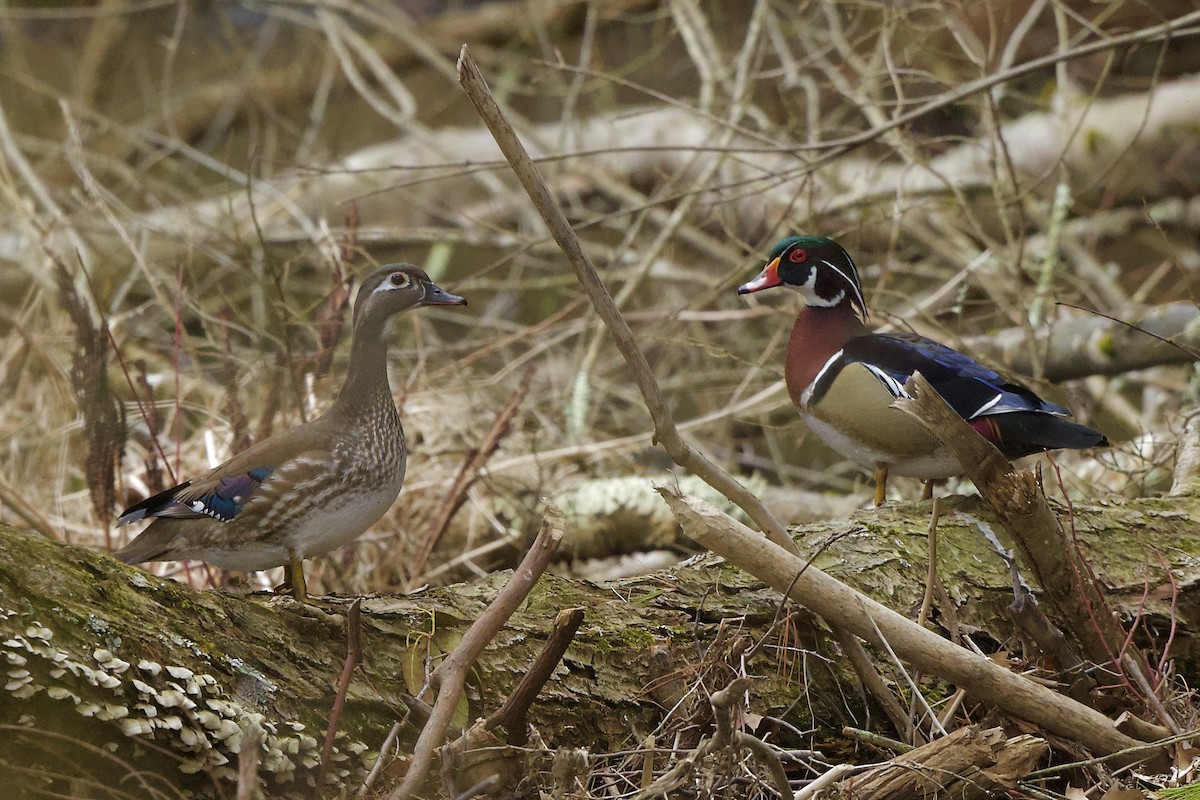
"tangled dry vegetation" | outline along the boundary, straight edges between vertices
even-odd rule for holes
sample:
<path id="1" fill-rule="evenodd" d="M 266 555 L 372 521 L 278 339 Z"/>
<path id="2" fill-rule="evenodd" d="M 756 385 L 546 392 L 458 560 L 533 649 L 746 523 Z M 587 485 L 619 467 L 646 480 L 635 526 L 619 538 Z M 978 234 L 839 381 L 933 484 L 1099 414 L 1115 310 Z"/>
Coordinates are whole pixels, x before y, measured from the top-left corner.
<path id="1" fill-rule="evenodd" d="M 118 508 L 218 462 L 247 444 L 321 411 L 342 375 L 350 282 L 377 262 L 412 261 L 471 302 L 470 314 L 427 309 L 397 321 L 390 373 L 413 449 L 402 499 L 358 544 L 312 564 L 309 588 L 355 594 L 402 591 L 514 565 L 539 527 L 539 497 L 550 496 L 567 511 L 566 554 L 639 570 L 687 549 L 651 484 L 672 479 L 626 365 L 458 84 L 453 60 L 466 40 L 646 353 L 682 433 L 724 468 L 746 480 L 787 522 L 838 515 L 866 500 L 864 476 L 800 429 L 782 386 L 782 351 L 793 307 L 733 295 L 783 233 L 832 234 L 857 255 L 876 325 L 914 329 L 1010 369 L 1108 435 L 1115 446 L 1101 455 L 1056 454 L 1050 493 L 1066 498 L 1149 497 L 1167 491 L 1180 433 L 1198 398 L 1200 187 L 1200 18 L 1188 3 L 785 3 L 609 0 L 481 5 L 281 1 L 256 4 L 103 4 L 77 11 L 1 10 L 0 186 L 7 208 L 0 243 L 0 519 L 75 545 L 109 551 L 130 534 L 110 527 Z M 750 768 L 725 765 L 698 792 L 769 792 Z M 201 589 L 231 580 L 201 564 L 154 567 Z M 666 769 L 640 751 L 624 757 L 648 790 Z M 1072 774 L 1093 789 L 1111 778 L 1100 770 Z M 603 779 L 555 790 L 604 793 Z M 897 481 L 894 496 L 915 497 L 916 486 Z M 278 575 L 253 576 L 252 588 L 267 588 Z M 1159 339 L 1108 321 L 1134 321 Z"/>

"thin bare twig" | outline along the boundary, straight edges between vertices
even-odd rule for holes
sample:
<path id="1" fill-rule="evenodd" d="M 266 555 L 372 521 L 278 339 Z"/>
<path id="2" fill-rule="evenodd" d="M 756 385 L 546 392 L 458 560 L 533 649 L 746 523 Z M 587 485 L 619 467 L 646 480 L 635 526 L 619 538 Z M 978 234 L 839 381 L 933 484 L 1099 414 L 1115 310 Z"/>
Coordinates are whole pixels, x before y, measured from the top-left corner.
<path id="1" fill-rule="evenodd" d="M 917 620 L 918 625 L 924 626 L 930 613 L 935 584 L 938 580 L 937 567 L 937 528 L 941 512 L 940 497 L 934 497 L 928 530 L 928 543 L 929 561 L 927 568 L 926 584 Z"/>
<path id="2" fill-rule="evenodd" d="M 1036 723 L 1047 730 L 1082 743 L 1094 752 L 1109 752 L 1137 745 L 1137 740 L 1117 730 L 1111 720 L 1099 712 L 1014 673 L 937 635 L 810 565 L 805 568 L 802 561 L 752 532 L 748 527 L 702 501 L 659 489 L 689 537 L 783 592 L 789 586 L 788 596 L 829 621 L 879 646 L 882 635 L 898 655 L 914 667 L 947 680 L 966 690 L 976 700 L 989 703 L 1009 714 Z"/>
<path id="3" fill-rule="evenodd" d="M 320 764 L 316 781 L 317 790 L 324 786 L 324 780 L 329 764 L 339 721 L 343 712 L 350 682 L 362 656 L 361 641 L 361 598 L 356 598 L 347 610 L 346 621 L 347 653 L 337 687 L 333 706 L 330 715 L 320 757 Z"/>
<path id="4" fill-rule="evenodd" d="M 366 796 L 383 767 L 388 761 L 388 752 L 393 747 L 401 729 L 411 714 L 406 713 L 403 718 L 395 722 L 386 736 L 377 756 L 361 786 L 356 793 L 355 797 L 362 797 Z"/>
<path id="5" fill-rule="evenodd" d="M 494 454 L 508 430 L 512 420 L 528 393 L 535 368 L 528 367 L 516 391 L 508 403 L 497 415 L 494 422 L 479 447 L 472 450 L 464 461 L 451 486 L 428 528 L 409 573 L 406 591 L 410 591 L 421 577 L 429 557 L 447 528 L 452 517 L 465 500 L 468 489 L 474 484 L 487 461 Z"/>
<path id="6" fill-rule="evenodd" d="M 573 269 L 581 285 L 612 336 L 618 349 L 628 365 L 642 395 L 654 425 L 656 439 L 678 464 L 696 474 L 745 511 L 771 541 L 793 554 L 799 553 L 783 526 L 757 497 L 683 439 L 676 427 L 668 404 L 643 353 L 571 226 L 492 95 L 477 65 L 464 44 L 457 64 L 460 83 L 486 125 Z"/>
<path id="7" fill-rule="evenodd" d="M 458 645 L 433 672 L 421 697 L 433 690 L 438 691 L 431 715 L 419 735 L 404 781 L 390 796 L 391 800 L 407 800 L 425 779 L 431 767 L 435 750 L 443 744 L 445 734 L 464 689 L 466 675 L 482 651 L 526 598 L 548 564 L 562 537 L 565 521 L 562 511 L 552 504 L 546 503 L 541 527 L 527 554 L 498 595 L 464 634 Z"/>
<path id="8" fill-rule="evenodd" d="M 553 622 L 549 636 L 541 651 L 504 704 L 486 720 L 485 726 L 489 731 L 501 727 L 506 731 L 508 744 L 521 747 L 527 741 L 526 718 L 528 709 L 552 674 L 574 637 L 585 616 L 584 608 L 574 608 L 560 611 Z"/>
<path id="9" fill-rule="evenodd" d="M 872 731 L 860 729 L 849 726 L 843 726 L 842 731 L 843 735 L 847 736 L 877 749 L 902 754 L 915 748 L 911 745 L 882 735 Z"/>
<path id="10" fill-rule="evenodd" d="M 865 768 L 857 765 L 841 764 L 835 766 L 823 774 L 811 783 L 794 794 L 793 800 L 810 800 L 818 795 L 822 791 L 851 773 Z"/>
<path id="11" fill-rule="evenodd" d="M 887 638 L 879 628 L 878 622 L 869 613 L 865 613 L 875 633 L 875 642 L 882 646 L 892 660 L 895 666 L 908 684 L 912 695 L 912 703 L 915 711 L 918 707 L 929 721 L 933 732 L 939 736 L 946 736 L 946 731 L 924 697 L 919 684 L 919 668 L 910 673 L 898 656 Z"/>
<path id="12" fill-rule="evenodd" d="M 33 530 L 46 537 L 53 540 L 63 540 L 63 535 L 52 526 L 23 496 L 23 492 L 12 486 L 0 477 L 0 507 L 8 507 Z"/>
<path id="13" fill-rule="evenodd" d="M 473 759 L 490 751 L 499 771 L 492 774 L 488 786 L 498 785 L 497 792 L 503 796 L 520 772 L 519 768 L 507 769 L 497 766 L 518 756 L 517 748 L 525 747 L 529 739 L 528 711 L 551 677 L 575 635 L 585 616 L 584 608 L 560 610 L 553 621 L 546 642 L 502 706 L 485 719 L 478 721 L 440 749 L 443 782 L 447 795 L 459 797 L 471 796 L 470 791 L 458 793 L 455 784 L 455 776 L 460 773 L 458 766 L 464 756 L 478 768 L 481 764 Z"/>
<path id="14" fill-rule="evenodd" d="M 1019 547 L 1023 558 L 1051 603 L 1065 619 L 1095 663 L 1111 663 L 1114 670 L 1121 672 L 1123 665 L 1119 653 L 1126 634 L 1109 606 L 1103 589 L 1091 574 L 1078 551 L 1067 539 L 1057 518 L 1030 472 L 1016 469 L 989 443 L 975 432 L 951 409 L 919 372 L 906 383 L 907 398 L 898 399 L 893 405 L 912 416 L 933 435 L 954 455 Z M 1130 649 L 1143 673 L 1150 671 L 1145 655 L 1131 645 Z"/>
<path id="15" fill-rule="evenodd" d="M 771 778 L 772 788 L 786 799 L 790 794 L 790 788 L 778 756 L 765 747 L 761 741 L 739 730 L 735 722 L 738 700 L 753 684 L 753 678 L 743 676 L 734 679 L 723 689 L 713 693 L 709 698 L 713 713 L 714 733 L 705 739 L 666 773 L 635 795 L 636 800 L 644 800 L 659 796 L 669 796 L 687 780 L 702 759 L 726 749 L 747 749 L 767 770 Z"/>
<path id="16" fill-rule="evenodd" d="M 855 635 L 835 625 L 832 629 L 843 652 L 847 657 L 867 692 L 879 703 L 897 733 L 919 743 L 923 743 L 923 736 L 920 730 L 912 724 L 910 716 L 906 714 L 897 697 L 888 687 L 862 643 Z"/>

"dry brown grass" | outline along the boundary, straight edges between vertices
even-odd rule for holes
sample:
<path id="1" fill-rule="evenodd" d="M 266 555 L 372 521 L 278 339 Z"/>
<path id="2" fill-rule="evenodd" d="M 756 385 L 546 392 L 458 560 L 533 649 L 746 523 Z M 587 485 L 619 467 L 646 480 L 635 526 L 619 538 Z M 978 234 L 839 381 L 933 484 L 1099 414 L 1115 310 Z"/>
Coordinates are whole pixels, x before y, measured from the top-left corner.
<path id="1" fill-rule="evenodd" d="M 565 206 L 654 367 L 684 433 L 732 472 L 786 487 L 840 493 L 862 490 L 866 478 L 803 431 L 778 384 L 792 305 L 784 297 L 746 303 L 732 295 L 777 237 L 797 230 L 835 235 L 858 257 L 875 323 L 915 329 L 951 344 L 1004 328 L 1027 331 L 1030 351 L 1046 324 L 1087 315 L 1071 305 L 1126 319 L 1166 302 L 1195 302 L 1198 281 L 1196 117 L 1178 97 L 1153 114 L 1136 99 L 1169 87 L 1200 104 L 1185 76 L 1196 68 L 1194 21 L 1174 38 L 1138 33 L 1191 10 L 1187 3 L 799 3 L 596 2 L 493 10 L 503 21 L 466 10 L 415 22 L 390 4 L 268 3 L 260 11 L 217 4 L 69 14 L 0 10 L 0 154 L 0 431 L 0 518 L 90 548 L 118 547 L 131 532 L 107 527 L 117 509 L 324 409 L 343 376 L 347 278 L 390 260 L 413 260 L 472 303 L 466 313 L 427 309 L 397 320 L 391 374 L 413 450 L 402 500 L 357 544 L 312 564 L 311 587 L 354 594 L 458 577 L 509 564 L 536 527 L 538 496 L 570 493 L 594 478 L 666 475 L 670 466 L 650 441 L 650 422 L 620 358 L 459 92 L 450 67 L 461 40 L 469 41 Z M 1193 362 L 1050 385 L 1028 378 L 1114 440 L 1104 455 L 1058 454 L 1062 491 L 1075 498 L 1163 493 L 1169 484 L 1174 440 L 1200 390 Z M 532 386 L 472 484 L 454 484 L 533 365 Z M 633 740 L 629 752 L 603 756 L 621 793 L 637 785 L 646 755 Z M 212 568 L 153 567 L 205 587 L 223 581 Z M 427 531 L 447 531 L 420 576 L 409 574 Z M 1069 58 L 1104 37 L 1130 40 Z M 668 717 L 659 742 L 687 727 Z M 258 575 L 250 585 L 268 587 L 279 575 Z"/>
<path id="2" fill-rule="evenodd" d="M 473 300 L 470 315 L 425 311 L 402 320 L 394 339 L 393 379 L 415 447 L 403 499 L 361 544 L 317 566 L 316 586 L 351 592 L 391 589 L 407 578 L 402 567 L 470 450 L 479 444 L 529 364 L 539 367 L 531 393 L 431 565 L 464 552 L 478 555 L 459 564 L 478 569 L 509 561 L 512 543 L 528 535 L 533 498 L 593 477 L 660 473 L 664 466 L 647 440 L 648 421 L 619 359 L 504 171 L 460 129 L 439 133 L 447 122 L 472 123 L 443 70 L 449 55 L 412 49 L 413 22 L 394 12 L 345 8 L 305 17 L 300 6 L 279 4 L 262 13 L 163 9 L 117 16 L 123 35 L 145 43 L 168 36 L 149 64 L 132 64 L 112 42 L 114 18 L 82 16 L 37 24 L 9 12 L 5 68 L 20 78 L 4 90 L 7 216 L 0 314 L 4 454 L 0 463 L 0 514 L 84 545 L 110 547 L 114 509 L 322 409 L 341 378 L 345 276 L 393 258 L 417 261 Z M 877 322 L 918 329 L 954 344 L 963 336 L 1079 315 L 1056 300 L 1126 318 L 1153 304 L 1194 297 L 1198 255 L 1188 217 L 1157 224 L 1152 211 L 1191 196 L 1191 145 L 1144 153 L 1136 137 L 1104 173 L 1079 175 L 1067 159 L 1036 175 L 989 134 L 1044 108 L 1086 107 L 1121 92 L 1147 92 L 1187 68 L 1187 56 L 1157 40 L 1018 74 L 893 129 L 889 121 L 970 81 L 1085 42 L 1078 19 L 1045 11 L 1024 28 L 1012 12 L 945 4 L 948 32 L 933 7 L 805 5 L 802 24 L 774 6 L 718 7 L 682 3 L 621 15 L 622 4 L 597 3 L 587 18 L 534 18 L 527 46 L 480 23 L 492 71 L 517 77 L 505 95 L 534 146 L 551 156 L 579 149 L 574 123 L 669 95 L 719 132 L 709 151 L 603 153 L 600 171 L 581 158 L 545 164 L 654 364 L 687 432 L 731 468 L 800 487 L 844 491 L 864 480 L 795 425 L 782 392 L 762 392 L 778 378 L 789 303 L 745 304 L 730 294 L 777 235 L 799 229 L 837 235 L 858 255 Z M 1054 394 L 1111 434 L 1118 446 L 1097 460 L 1062 455 L 1067 490 L 1078 495 L 1161 491 L 1181 410 L 1195 397 L 1195 370 L 1178 366 L 1080 382 Z M 992 181 L 945 172 L 911 190 L 878 168 L 923 172 L 964 140 L 991 149 Z M 254 97 L 237 96 L 231 75 L 266 81 L 295 58 L 323 60 L 318 76 Z M 116 419 L 98 418 L 106 378 L 128 417 L 129 437 L 113 489 L 98 436 L 121 448 Z M 832 150 L 790 150 L 758 162 L 755 151 L 842 139 L 875 128 L 880 134 L 822 168 Z M 1167 15 L 1129 2 L 1095 21 L 1114 34 L 1148 27 Z M 400 134 L 414 146 L 343 160 L 358 148 Z M 181 105 L 215 96 L 223 112 L 203 119 L 180 114 Z M 76 290 L 54 291 L 51 264 L 67 264 Z M 74 93 L 83 72 L 99 63 L 112 75 Z M 101 323 L 110 326 L 120 359 L 105 359 Z M 1173 135 L 1132 119 L 1160 149 Z M 1135 172 L 1149 158 L 1164 165 L 1157 180 Z M 1114 136 L 1079 123 L 1073 140 Z M 390 55 L 397 72 L 369 59 L 373 47 Z M 1140 209 L 1114 233 L 1107 218 Z M 68 37 L 84 39 L 83 55 L 67 53 Z M 233 25 L 219 35 L 202 29 L 219 19 Z M 327 181 L 316 186 L 290 177 L 307 173 Z M 670 148 L 672 130 L 650 133 Z"/>

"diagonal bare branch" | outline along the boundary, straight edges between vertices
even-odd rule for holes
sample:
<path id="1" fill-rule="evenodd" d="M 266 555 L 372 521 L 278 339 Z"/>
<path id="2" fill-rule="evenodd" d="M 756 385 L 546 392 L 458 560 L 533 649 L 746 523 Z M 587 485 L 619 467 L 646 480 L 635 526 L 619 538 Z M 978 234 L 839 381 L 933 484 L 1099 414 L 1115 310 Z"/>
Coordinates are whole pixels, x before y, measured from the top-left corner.
<path id="1" fill-rule="evenodd" d="M 461 52 L 458 66 L 460 82 L 569 262 L 582 286 L 631 370 L 652 419 L 657 440 L 677 464 L 695 473 L 745 511 L 771 541 L 790 552 L 797 552 L 785 529 L 764 504 L 741 484 L 683 439 L 675 425 L 669 406 L 645 357 L 607 288 L 601 280 L 568 221 L 495 100 L 465 44 Z"/>

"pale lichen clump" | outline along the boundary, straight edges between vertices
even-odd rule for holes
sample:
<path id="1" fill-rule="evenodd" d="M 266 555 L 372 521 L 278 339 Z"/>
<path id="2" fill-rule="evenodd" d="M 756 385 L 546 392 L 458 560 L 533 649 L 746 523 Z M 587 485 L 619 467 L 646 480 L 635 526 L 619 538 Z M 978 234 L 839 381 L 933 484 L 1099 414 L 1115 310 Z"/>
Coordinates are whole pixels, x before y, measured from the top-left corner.
<path id="1" fill-rule="evenodd" d="M 297 721 L 275 722 L 226 693 L 214 676 L 183 666 L 140 659 L 135 666 L 115 654 L 112 648 L 96 646 L 83 656 L 53 644 L 54 632 L 38 622 L 15 624 L 17 613 L 0 607 L 0 662 L 6 670 L 5 692 L 14 699 L 29 700 L 44 691 L 49 700 L 71 703 L 79 715 L 110 724 L 140 749 L 135 740 L 146 739 L 183 757 L 178 768 L 186 774 L 205 773 L 221 780 L 237 781 L 237 762 L 247 730 L 260 730 L 259 778 L 267 787 L 292 784 L 312 786 L 318 766 L 321 742 L 304 732 L 305 726 Z M 339 733 L 326 780 L 343 787 L 365 774 L 374 758 L 368 747 Z M 22 726 L 37 728 L 36 714 L 28 713 L 20 716 Z M 115 752 L 118 742 L 108 742 L 105 747 Z"/>

